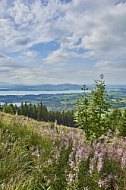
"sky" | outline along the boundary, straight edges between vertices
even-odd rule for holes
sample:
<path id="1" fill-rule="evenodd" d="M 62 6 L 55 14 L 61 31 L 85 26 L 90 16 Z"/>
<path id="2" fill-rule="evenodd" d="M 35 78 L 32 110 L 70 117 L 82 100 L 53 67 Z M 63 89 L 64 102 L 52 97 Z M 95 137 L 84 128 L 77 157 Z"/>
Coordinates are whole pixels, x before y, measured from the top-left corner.
<path id="1" fill-rule="evenodd" d="M 68 83 L 77 84 L 93 84 L 94 79 L 98 79 L 100 74 L 104 74 L 106 83 L 109 84 L 126 84 L 126 0 L 0 0 L 0 82 L 5 82 L 15 84 L 27 84 L 31 85 L 40 84 L 48 84 L 46 83 L 55 84 Z"/>

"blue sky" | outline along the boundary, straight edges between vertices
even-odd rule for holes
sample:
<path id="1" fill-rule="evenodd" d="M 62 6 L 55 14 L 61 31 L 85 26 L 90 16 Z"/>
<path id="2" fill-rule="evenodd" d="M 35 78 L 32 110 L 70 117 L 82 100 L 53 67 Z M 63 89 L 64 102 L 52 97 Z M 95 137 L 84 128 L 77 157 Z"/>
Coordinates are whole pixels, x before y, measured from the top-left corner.
<path id="1" fill-rule="evenodd" d="M 98 79 L 100 74 L 104 74 L 106 83 L 109 84 L 126 84 L 126 0 L 103 0 L 105 1 L 97 0 L 29 0 L 1 0 L 0 3 L 0 82 L 6 82 L 20 84 L 45 84 L 49 83 L 54 84 L 66 83 L 81 84 L 93 84 L 94 79 Z"/>

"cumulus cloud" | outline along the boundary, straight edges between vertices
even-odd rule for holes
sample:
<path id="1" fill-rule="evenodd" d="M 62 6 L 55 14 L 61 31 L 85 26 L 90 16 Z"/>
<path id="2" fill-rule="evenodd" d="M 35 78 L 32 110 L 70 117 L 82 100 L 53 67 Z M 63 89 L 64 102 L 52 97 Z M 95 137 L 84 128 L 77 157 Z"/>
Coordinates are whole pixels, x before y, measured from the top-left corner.
<path id="1" fill-rule="evenodd" d="M 90 61 L 94 60 L 95 67 L 94 68 L 94 72 L 96 72 L 96 67 L 99 72 L 103 69 L 107 72 L 111 67 L 114 70 L 125 69 L 125 65 L 126 47 L 125 43 L 126 39 L 126 0 L 107 0 L 103 1 L 99 0 L 95 0 L 91 1 L 87 0 L 72 0 L 68 1 L 62 0 L 13 0 L 1 0 L 0 5 L 0 63 L 8 63 L 8 61 L 21 65 L 21 60 L 23 66 L 28 63 L 29 63 L 33 57 L 35 65 L 32 65 L 31 72 L 35 72 L 31 75 L 28 71 L 27 76 L 29 76 L 28 81 L 38 75 L 34 70 L 39 58 L 42 65 L 43 64 L 54 64 L 67 65 L 71 59 L 76 58 L 79 62 L 80 57 L 87 66 L 85 59 L 90 65 Z M 58 50 L 51 50 L 43 56 L 41 56 L 40 50 L 31 49 L 36 45 L 39 44 L 43 45 L 52 41 L 56 41 L 59 45 Z M 87 67 L 87 72 L 91 77 L 92 73 Z M 10 54 L 14 54 L 12 58 Z M 21 78 L 25 75 L 21 74 Z M 15 74 L 13 70 L 13 74 Z M 74 75 L 78 75 L 74 73 Z"/>
<path id="2" fill-rule="evenodd" d="M 28 49 L 28 50 L 25 51 L 24 54 L 25 55 L 29 57 L 35 57 L 39 54 L 35 51 L 33 51 Z"/>
<path id="3" fill-rule="evenodd" d="M 42 42 L 46 42 L 57 39 L 61 42 L 61 47 L 72 49 L 77 48 L 76 43 L 81 37 L 82 42 L 78 48 L 85 48 L 91 50 L 98 51 L 100 55 L 100 53 L 108 52 L 114 49 L 118 51 L 119 48 L 123 48 L 122 53 L 126 52 L 125 51 L 125 46 L 124 39 L 126 39 L 126 20 L 125 22 L 126 14 L 126 4 L 121 3 L 121 1 L 112 0 L 111 2 L 108 0 L 102 2 L 98 0 L 91 1 L 83 0 L 74 0 L 69 3 L 63 4 L 59 1 L 51 0 L 47 1 L 46 7 L 40 0 L 30 2 L 30 1 L 13 0 L 13 4 L 7 9 L 5 16 L 1 21 L 1 41 L 3 38 L 3 45 L 10 46 L 16 45 L 19 46 L 24 46 L 25 49 L 29 43 L 29 47 L 36 43 Z M 2 6 L 4 4 L 3 9 L 1 5 L 2 10 L 6 8 L 4 1 L 1 1 Z"/>
<path id="4" fill-rule="evenodd" d="M 104 70 L 109 70 L 111 73 L 112 69 L 114 71 L 115 70 L 120 71 L 124 70 L 122 71 L 126 72 L 126 62 L 123 60 L 117 62 L 113 61 L 100 61 L 95 64 L 96 67 L 101 69 Z"/>
<path id="5" fill-rule="evenodd" d="M 98 23 L 96 28 L 94 28 L 94 29 L 90 35 L 87 35 L 83 37 L 83 46 L 88 49 L 92 49 L 93 50 L 100 55 L 104 55 L 104 53 L 110 55 L 114 55 L 115 52 L 116 54 L 115 56 L 122 54 L 120 55 L 125 55 L 126 51 L 126 49 L 124 41 L 126 38 L 126 19 L 125 21 L 126 13 L 126 4 L 122 5 L 123 4 L 118 4 L 113 9 L 109 7 L 109 9 L 100 14 L 100 19 L 98 15 L 98 19 L 99 18 L 97 22 Z M 107 12 L 108 10 L 108 14 Z"/>
<path id="6" fill-rule="evenodd" d="M 44 62 L 47 63 L 56 63 L 62 64 L 66 63 L 72 56 L 72 58 L 79 57 L 79 55 L 77 53 L 63 50 L 64 49 L 60 49 L 58 50 L 57 50 L 52 53 L 50 53 L 48 57 L 44 58 L 43 59 Z"/>

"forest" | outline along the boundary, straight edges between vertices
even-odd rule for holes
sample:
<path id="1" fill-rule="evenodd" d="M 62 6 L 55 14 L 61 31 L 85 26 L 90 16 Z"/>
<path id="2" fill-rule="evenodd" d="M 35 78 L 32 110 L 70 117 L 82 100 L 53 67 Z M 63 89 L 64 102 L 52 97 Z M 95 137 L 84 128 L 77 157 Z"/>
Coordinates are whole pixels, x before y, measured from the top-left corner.
<path id="1" fill-rule="evenodd" d="M 9 113 L 15 115 L 23 115 L 27 117 L 32 118 L 38 121 L 52 122 L 54 123 L 56 122 L 57 124 L 66 126 L 71 127 L 75 127 L 74 116 L 74 112 L 72 110 L 64 111 L 54 111 L 52 110 L 48 111 L 47 107 L 41 102 L 36 105 L 29 103 L 31 104 L 23 103 L 22 101 L 21 106 L 17 106 L 12 104 L 7 104 L 7 103 L 0 107 L 0 111 L 7 113 Z"/>

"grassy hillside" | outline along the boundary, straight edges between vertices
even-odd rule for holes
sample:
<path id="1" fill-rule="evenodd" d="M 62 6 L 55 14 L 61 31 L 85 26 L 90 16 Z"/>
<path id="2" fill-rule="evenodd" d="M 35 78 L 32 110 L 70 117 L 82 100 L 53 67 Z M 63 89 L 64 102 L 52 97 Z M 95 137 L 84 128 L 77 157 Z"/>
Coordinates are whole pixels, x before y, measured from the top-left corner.
<path id="1" fill-rule="evenodd" d="M 126 139 L 116 136 L 112 138 L 110 134 L 97 142 L 89 143 L 84 143 L 84 133 L 82 130 L 60 126 L 56 126 L 51 123 L 40 122 L 21 116 L 11 115 L 0 112 L 0 190 L 85 190 L 108 190 L 116 189 L 121 190 L 126 190 Z"/>

